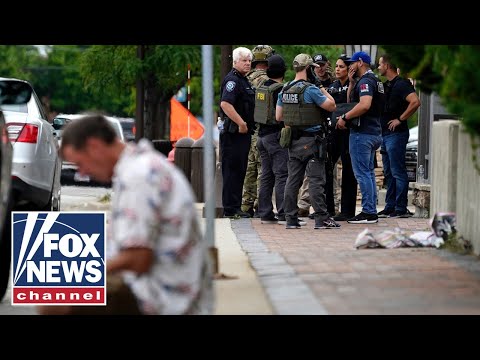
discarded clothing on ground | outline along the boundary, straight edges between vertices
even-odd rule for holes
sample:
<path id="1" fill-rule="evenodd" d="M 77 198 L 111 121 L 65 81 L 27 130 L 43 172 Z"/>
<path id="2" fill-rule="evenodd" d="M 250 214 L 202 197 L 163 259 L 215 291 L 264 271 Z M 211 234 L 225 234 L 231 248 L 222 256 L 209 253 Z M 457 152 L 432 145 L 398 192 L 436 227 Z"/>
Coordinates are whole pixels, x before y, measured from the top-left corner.
<path id="1" fill-rule="evenodd" d="M 439 212 L 430 220 L 430 224 L 432 231 L 407 232 L 397 227 L 393 230 L 385 230 L 374 233 L 367 228 L 358 234 L 355 243 L 356 249 L 373 248 L 387 248 L 412 247 L 434 247 L 439 248 L 444 244 L 450 234 L 456 231 L 456 220 L 455 213 L 451 213 Z"/>

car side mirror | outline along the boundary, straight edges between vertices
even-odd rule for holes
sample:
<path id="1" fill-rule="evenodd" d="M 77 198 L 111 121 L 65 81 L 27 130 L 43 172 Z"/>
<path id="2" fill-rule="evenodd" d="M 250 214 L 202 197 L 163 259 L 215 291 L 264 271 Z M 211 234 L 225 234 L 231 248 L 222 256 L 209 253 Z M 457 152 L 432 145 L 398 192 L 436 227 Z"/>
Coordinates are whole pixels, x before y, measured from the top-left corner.
<path id="1" fill-rule="evenodd" d="M 26 82 L 15 80 L 0 80 L 0 104 L 11 105 L 25 104 L 29 101 L 32 95 L 32 87 Z"/>

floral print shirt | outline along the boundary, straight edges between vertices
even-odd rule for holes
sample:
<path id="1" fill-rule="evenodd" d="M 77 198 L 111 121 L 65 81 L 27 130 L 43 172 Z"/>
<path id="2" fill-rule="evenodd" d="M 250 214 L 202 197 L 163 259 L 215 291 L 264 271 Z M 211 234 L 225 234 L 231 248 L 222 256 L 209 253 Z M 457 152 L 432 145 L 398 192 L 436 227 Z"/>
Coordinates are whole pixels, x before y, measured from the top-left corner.
<path id="1" fill-rule="evenodd" d="M 145 314 L 211 314 L 213 310 L 213 294 L 210 259 L 206 243 L 203 237 L 195 204 L 195 196 L 188 181 L 180 169 L 166 159 L 164 155 L 154 149 L 149 140 L 143 139 L 137 144 L 128 143 L 115 167 L 112 182 L 113 193 L 110 232 L 108 241 L 110 256 L 124 248 L 133 247 L 147 247 L 154 251 L 154 263 L 150 272 L 139 275 L 131 272 L 123 272 L 124 278 L 139 301 L 141 309 Z"/>

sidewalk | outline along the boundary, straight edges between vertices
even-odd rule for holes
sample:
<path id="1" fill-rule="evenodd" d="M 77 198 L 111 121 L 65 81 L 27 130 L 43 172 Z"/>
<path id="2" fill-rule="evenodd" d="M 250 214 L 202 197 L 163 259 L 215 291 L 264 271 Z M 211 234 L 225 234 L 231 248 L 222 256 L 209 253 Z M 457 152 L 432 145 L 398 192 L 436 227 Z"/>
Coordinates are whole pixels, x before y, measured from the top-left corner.
<path id="1" fill-rule="evenodd" d="M 274 314 L 480 314 L 480 261 L 476 256 L 455 254 L 443 249 L 426 248 L 370 249 L 355 250 L 354 245 L 356 235 L 368 226 L 341 222 L 341 229 L 314 230 L 314 220 L 307 220 L 307 225 L 299 229 L 286 230 L 284 226 L 276 224 L 261 224 L 259 219 L 216 219 L 222 230 L 218 229 L 216 241 L 220 256 L 226 251 L 225 228 L 221 220 L 229 222 L 238 242 L 246 254 L 267 296 Z M 410 232 L 429 230 L 429 219 L 410 218 L 380 219 L 377 224 L 367 224 L 373 232 L 399 227 Z M 224 294 L 218 293 L 219 313 L 234 313 L 237 306 L 227 301 Z M 240 257 L 220 258 L 220 270 L 231 267 L 230 261 L 243 261 Z M 233 281 L 230 296 L 235 299 L 243 294 L 244 289 L 235 287 Z M 252 291 L 249 301 L 253 307 L 250 313 L 265 313 L 254 305 L 256 299 Z M 216 280 L 217 289 L 225 285 Z M 259 304 L 264 301 L 259 297 Z"/>

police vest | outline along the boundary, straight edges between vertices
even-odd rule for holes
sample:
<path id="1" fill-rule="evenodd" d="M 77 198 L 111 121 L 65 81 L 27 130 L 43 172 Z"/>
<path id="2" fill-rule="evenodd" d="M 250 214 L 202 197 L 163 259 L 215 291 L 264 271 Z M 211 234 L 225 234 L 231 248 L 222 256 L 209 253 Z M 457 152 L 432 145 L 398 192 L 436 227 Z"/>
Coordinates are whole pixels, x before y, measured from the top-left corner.
<path id="1" fill-rule="evenodd" d="M 254 116 L 255 122 L 262 124 L 269 124 L 267 125 L 278 124 L 275 114 L 276 110 L 276 98 L 274 98 L 274 93 L 284 85 L 281 83 L 274 83 L 268 86 L 262 85 L 256 89 L 255 106 Z"/>
<path id="2" fill-rule="evenodd" d="M 325 114 L 320 107 L 312 103 L 307 104 L 304 100 L 304 93 L 307 87 L 314 86 L 310 83 L 305 81 L 302 86 L 292 86 L 298 82 L 293 82 L 285 86 L 282 94 L 283 110 L 283 120 L 285 125 L 292 126 L 309 126 L 325 124 L 326 122 L 326 118 Z"/>

